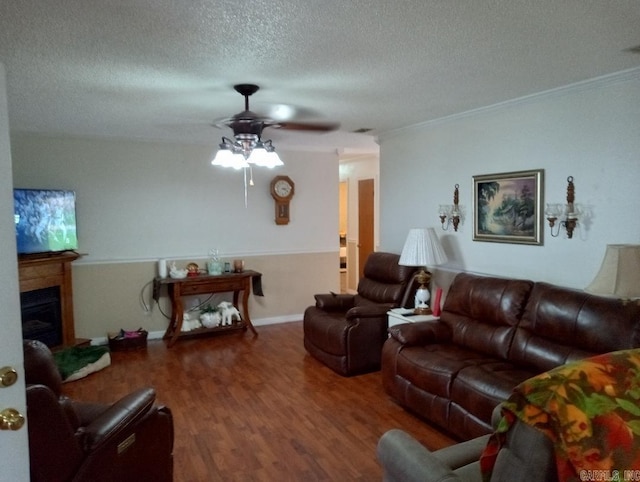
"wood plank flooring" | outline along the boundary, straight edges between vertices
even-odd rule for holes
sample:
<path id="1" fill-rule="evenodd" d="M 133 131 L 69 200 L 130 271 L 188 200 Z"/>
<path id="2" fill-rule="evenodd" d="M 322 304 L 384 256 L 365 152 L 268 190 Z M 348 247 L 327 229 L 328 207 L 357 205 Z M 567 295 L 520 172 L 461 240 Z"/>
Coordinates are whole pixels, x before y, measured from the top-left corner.
<path id="1" fill-rule="evenodd" d="M 432 450 L 450 445 L 453 441 L 399 407 L 383 392 L 380 372 L 348 378 L 341 377 L 308 355 L 303 346 L 302 322 L 257 327 L 259 336 L 254 338 L 249 332 L 178 341 L 170 350 L 163 341 L 149 341 L 146 350 L 113 353 L 111 366 L 84 379 L 63 385 L 65 394 L 83 400 L 111 402 L 135 388 L 152 385 L 156 390 L 158 402 L 171 408 L 175 423 L 174 478 L 176 482 L 211 481 L 380 481 L 382 473 L 375 454 L 377 440 L 389 428 L 403 428 Z"/>

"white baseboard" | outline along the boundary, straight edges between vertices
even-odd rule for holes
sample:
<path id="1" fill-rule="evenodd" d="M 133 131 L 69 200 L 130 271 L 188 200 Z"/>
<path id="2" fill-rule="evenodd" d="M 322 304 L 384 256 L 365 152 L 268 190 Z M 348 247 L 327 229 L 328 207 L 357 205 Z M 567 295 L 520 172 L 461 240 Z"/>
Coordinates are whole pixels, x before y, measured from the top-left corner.
<path id="1" fill-rule="evenodd" d="M 290 315 L 258 319 L 259 320 L 253 320 L 253 325 L 257 327 L 290 322 L 300 321 L 304 318 L 302 314 L 297 314 L 295 315 Z M 153 331 L 148 333 L 147 340 L 155 340 L 162 339 L 165 333 L 164 331 Z M 107 337 L 91 338 L 91 345 L 107 345 L 108 341 Z"/>

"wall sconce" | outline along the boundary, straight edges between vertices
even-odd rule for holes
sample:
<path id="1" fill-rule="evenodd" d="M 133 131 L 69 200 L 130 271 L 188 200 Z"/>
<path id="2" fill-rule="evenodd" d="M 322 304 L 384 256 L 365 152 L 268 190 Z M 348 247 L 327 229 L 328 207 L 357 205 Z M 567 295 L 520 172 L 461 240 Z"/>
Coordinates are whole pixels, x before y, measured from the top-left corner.
<path id="1" fill-rule="evenodd" d="M 459 207 L 459 184 L 455 184 L 453 200 L 453 205 L 440 205 L 439 212 L 439 216 L 441 221 L 442 229 L 447 231 L 452 224 L 455 232 L 457 232 L 461 217 L 461 213 Z"/>
<path id="2" fill-rule="evenodd" d="M 561 226 L 566 229 L 567 237 L 571 240 L 574 230 L 577 225 L 579 214 L 579 210 L 574 206 L 575 196 L 575 189 L 573 181 L 574 180 L 573 176 L 568 176 L 567 180 L 568 184 L 567 189 L 566 204 L 564 208 L 564 215 L 565 219 L 560 221 L 554 234 L 554 228 L 558 219 L 563 213 L 563 209 L 561 204 L 547 204 L 545 212 L 550 228 L 550 232 L 553 237 L 557 237 L 559 234 Z"/>

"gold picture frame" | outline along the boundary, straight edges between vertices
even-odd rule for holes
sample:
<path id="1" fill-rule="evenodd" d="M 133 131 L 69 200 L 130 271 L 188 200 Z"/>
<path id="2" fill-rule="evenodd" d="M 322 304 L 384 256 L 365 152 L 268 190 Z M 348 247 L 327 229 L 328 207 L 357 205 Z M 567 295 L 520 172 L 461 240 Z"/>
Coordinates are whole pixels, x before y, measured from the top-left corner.
<path id="1" fill-rule="evenodd" d="M 543 221 L 542 217 L 544 169 L 533 170 L 473 176 L 473 202 L 474 206 L 473 227 L 473 241 L 479 241 L 535 245 L 542 245 Z"/>

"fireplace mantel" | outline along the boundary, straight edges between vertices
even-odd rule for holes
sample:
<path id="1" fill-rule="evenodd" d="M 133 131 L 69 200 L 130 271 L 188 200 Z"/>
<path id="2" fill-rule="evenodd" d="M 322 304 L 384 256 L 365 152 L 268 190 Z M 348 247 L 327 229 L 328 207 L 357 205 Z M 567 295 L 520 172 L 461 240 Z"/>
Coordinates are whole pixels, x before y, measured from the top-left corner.
<path id="1" fill-rule="evenodd" d="M 71 263 L 78 258 L 79 254 L 72 252 L 63 253 L 28 255 L 20 256 L 18 260 L 19 270 L 19 284 L 21 293 L 52 287 L 59 287 L 60 291 L 62 326 L 62 334 L 63 346 L 73 346 L 84 341 L 75 339 L 75 333 L 73 307 L 72 272 Z"/>

